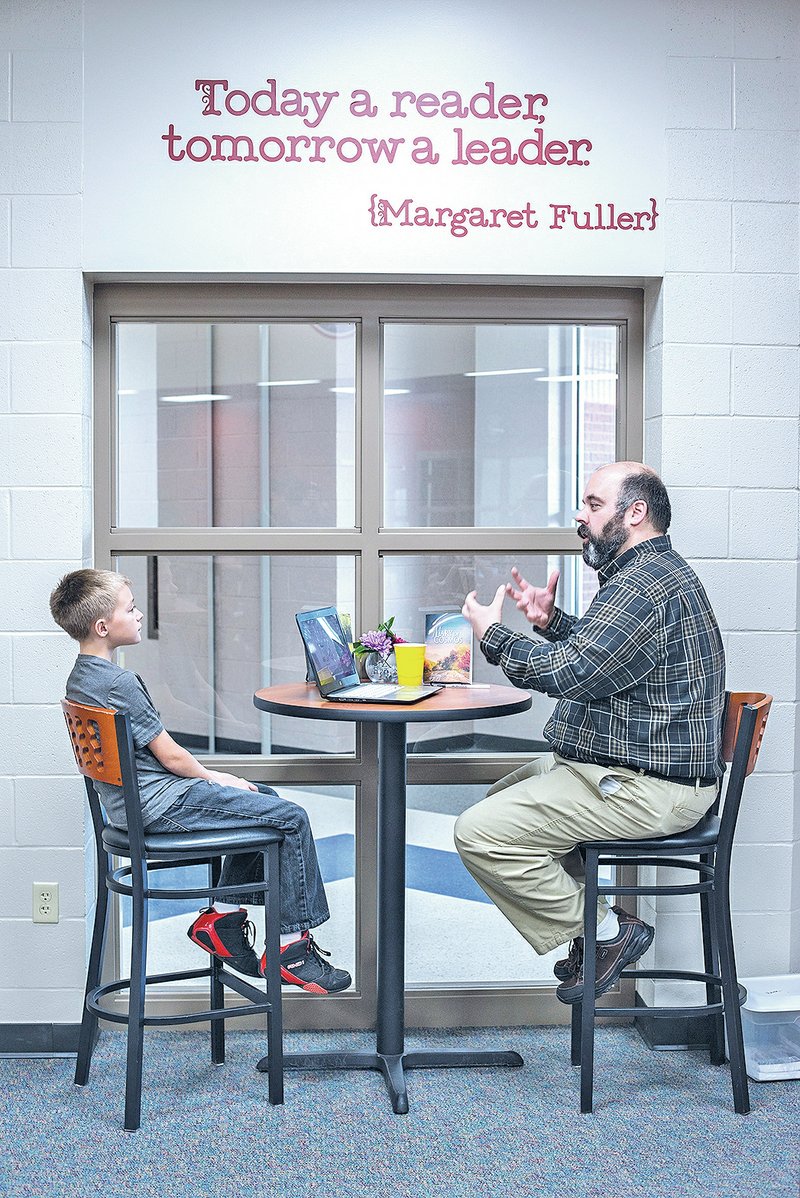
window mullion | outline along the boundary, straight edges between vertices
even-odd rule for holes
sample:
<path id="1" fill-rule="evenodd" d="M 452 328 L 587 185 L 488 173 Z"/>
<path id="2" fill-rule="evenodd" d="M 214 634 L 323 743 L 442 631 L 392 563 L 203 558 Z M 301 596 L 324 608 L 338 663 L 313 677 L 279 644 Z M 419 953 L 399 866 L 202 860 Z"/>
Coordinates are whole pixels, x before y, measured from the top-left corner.
<path id="1" fill-rule="evenodd" d="M 360 403 L 359 506 L 358 520 L 361 531 L 361 554 L 359 612 L 355 614 L 354 632 L 356 636 L 366 627 L 375 627 L 385 616 L 383 609 L 383 583 L 379 557 L 383 503 L 383 404 L 381 330 L 376 310 L 370 310 L 363 318 L 360 363 L 361 376 L 359 392 Z"/>

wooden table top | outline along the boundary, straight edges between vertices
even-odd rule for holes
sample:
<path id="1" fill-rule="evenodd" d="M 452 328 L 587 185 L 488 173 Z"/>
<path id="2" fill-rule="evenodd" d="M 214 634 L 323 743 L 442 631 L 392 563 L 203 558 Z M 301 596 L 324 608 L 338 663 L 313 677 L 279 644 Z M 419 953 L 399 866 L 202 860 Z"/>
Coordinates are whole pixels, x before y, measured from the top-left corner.
<path id="1" fill-rule="evenodd" d="M 413 704 L 375 704 L 359 702 L 340 702 L 323 699 L 313 683 L 300 682 L 277 685 L 255 691 L 253 700 L 256 707 L 272 713 L 309 718 L 356 722 L 404 722 L 409 723 L 476 719 L 519 713 L 531 707 L 532 694 L 513 687 L 493 684 L 486 687 L 446 687 L 430 697 Z"/>

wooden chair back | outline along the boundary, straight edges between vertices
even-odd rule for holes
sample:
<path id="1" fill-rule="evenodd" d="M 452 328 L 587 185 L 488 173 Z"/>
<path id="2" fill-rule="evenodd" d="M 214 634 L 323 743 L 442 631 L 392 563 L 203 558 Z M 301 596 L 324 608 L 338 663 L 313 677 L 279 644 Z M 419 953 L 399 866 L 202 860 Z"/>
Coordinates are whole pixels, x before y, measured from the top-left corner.
<path id="1" fill-rule="evenodd" d="M 87 778 L 121 787 L 123 782 L 115 717 L 117 713 L 112 710 L 71 702 L 65 699 L 62 706 L 78 770 Z"/>
<path id="2" fill-rule="evenodd" d="M 723 736 L 723 755 L 726 762 L 732 763 L 742 718 L 742 711 L 745 706 L 751 706 L 757 709 L 755 728 L 750 745 L 750 749 L 744 772 L 747 777 L 753 772 L 761 746 L 773 697 L 762 692 L 731 692 L 728 696 L 728 701 Z"/>

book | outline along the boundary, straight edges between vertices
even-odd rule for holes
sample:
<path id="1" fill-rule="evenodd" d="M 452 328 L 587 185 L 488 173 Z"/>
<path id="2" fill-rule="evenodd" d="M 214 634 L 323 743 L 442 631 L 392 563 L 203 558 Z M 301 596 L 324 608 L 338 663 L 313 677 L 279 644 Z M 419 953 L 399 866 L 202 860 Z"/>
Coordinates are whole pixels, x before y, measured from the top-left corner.
<path id="1" fill-rule="evenodd" d="M 425 618 L 425 656 L 423 681 L 445 685 L 469 685 L 472 681 L 473 630 L 467 619 L 459 611 L 427 612 Z"/>

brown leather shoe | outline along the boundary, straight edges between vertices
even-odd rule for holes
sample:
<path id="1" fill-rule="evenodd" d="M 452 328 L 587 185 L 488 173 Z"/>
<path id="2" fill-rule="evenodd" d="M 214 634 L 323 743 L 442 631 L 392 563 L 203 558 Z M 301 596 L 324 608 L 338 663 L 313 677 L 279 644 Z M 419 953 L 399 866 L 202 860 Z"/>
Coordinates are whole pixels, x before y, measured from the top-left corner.
<path id="1" fill-rule="evenodd" d="M 635 917 L 622 913 L 619 917 L 620 931 L 617 937 L 610 941 L 598 942 L 596 949 L 596 973 L 595 996 L 600 996 L 615 984 L 625 968 L 636 961 L 647 951 L 654 937 L 654 928 Z M 562 982 L 556 989 L 556 997 L 567 1005 L 582 1001 L 584 989 L 583 964 L 577 974 Z"/>
<path id="2" fill-rule="evenodd" d="M 555 962 L 553 966 L 553 972 L 556 978 L 562 982 L 567 981 L 579 972 L 583 959 L 583 936 L 571 940 L 568 956 Z"/>
<path id="3" fill-rule="evenodd" d="M 553 972 L 558 981 L 567 981 L 579 972 L 583 959 L 583 936 L 573 939 L 570 944 L 569 955 L 565 958 L 560 959 L 554 963 Z M 621 907 L 615 905 L 610 908 L 618 916 L 624 916 L 635 922 L 643 923 L 639 918 L 624 911 Z"/>

